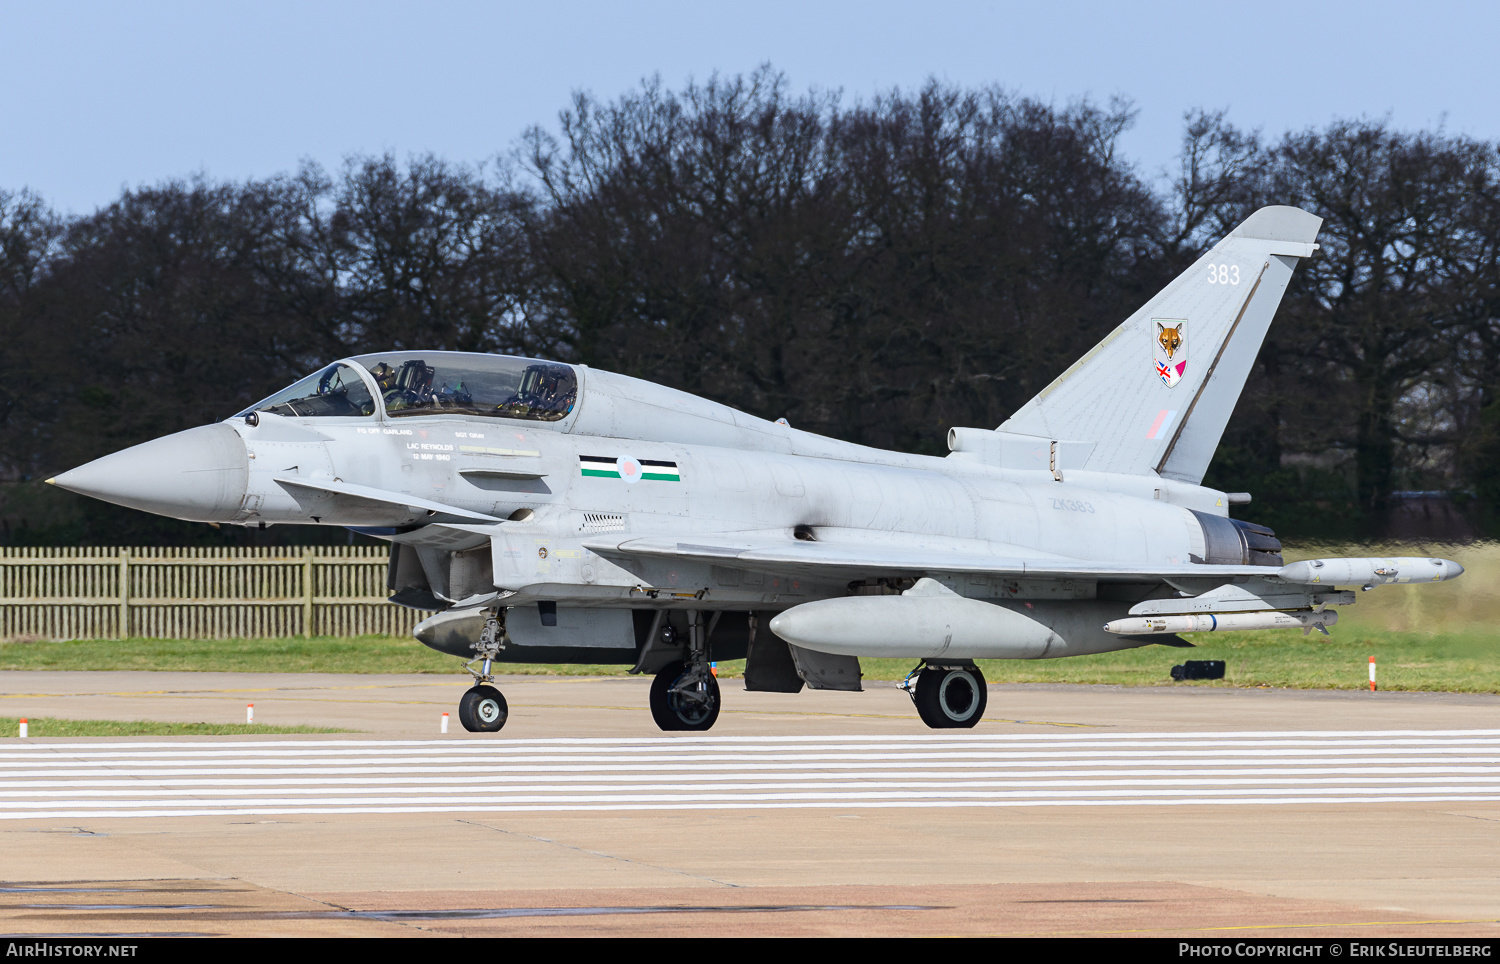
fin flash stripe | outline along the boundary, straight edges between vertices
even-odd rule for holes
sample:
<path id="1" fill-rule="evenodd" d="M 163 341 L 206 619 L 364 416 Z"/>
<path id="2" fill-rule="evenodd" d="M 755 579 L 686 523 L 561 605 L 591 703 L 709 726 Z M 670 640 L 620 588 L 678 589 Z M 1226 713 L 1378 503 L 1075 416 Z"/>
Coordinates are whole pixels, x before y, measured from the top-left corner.
<path id="1" fill-rule="evenodd" d="M 1150 428 L 1146 437 L 1149 440 L 1159 440 L 1165 437 L 1177 414 L 1177 410 L 1161 410 L 1157 415 Z"/>

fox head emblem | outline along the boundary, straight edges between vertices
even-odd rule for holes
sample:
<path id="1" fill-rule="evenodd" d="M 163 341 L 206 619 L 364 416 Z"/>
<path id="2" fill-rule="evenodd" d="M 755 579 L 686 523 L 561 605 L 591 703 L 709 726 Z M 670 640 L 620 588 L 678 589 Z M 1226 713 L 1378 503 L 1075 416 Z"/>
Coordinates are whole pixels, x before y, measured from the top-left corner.
<path id="1" fill-rule="evenodd" d="M 1158 331 L 1157 338 L 1166 353 L 1168 360 L 1172 359 L 1183 341 L 1182 332 L 1183 325 L 1179 324 L 1173 327 L 1168 327 L 1157 322 Z"/>

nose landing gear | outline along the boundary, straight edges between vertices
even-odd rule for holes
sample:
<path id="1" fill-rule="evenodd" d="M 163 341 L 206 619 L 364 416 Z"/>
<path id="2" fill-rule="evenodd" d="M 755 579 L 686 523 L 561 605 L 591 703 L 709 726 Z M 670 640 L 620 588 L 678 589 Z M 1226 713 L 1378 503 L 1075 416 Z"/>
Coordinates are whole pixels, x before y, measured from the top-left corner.
<path id="1" fill-rule="evenodd" d="M 908 675 L 899 686 L 912 698 L 921 719 L 929 728 L 972 728 L 981 720 L 987 704 L 987 692 L 984 677 L 971 661 L 951 664 L 926 664 Z"/>
<path id="2" fill-rule="evenodd" d="M 461 725 L 469 732 L 496 732 L 503 727 L 508 717 L 508 706 L 501 692 L 493 686 L 492 662 L 504 647 L 505 634 L 502 610 L 490 610 L 479 640 L 472 646 L 478 655 L 466 665 L 466 670 L 474 677 L 475 685 L 464 694 L 460 701 L 458 714 Z"/>
<path id="3" fill-rule="evenodd" d="M 468 732 L 492 732 L 500 730 L 505 723 L 508 716 L 508 706 L 501 692 L 492 686 L 479 684 L 464 693 L 459 705 L 459 721 Z"/>

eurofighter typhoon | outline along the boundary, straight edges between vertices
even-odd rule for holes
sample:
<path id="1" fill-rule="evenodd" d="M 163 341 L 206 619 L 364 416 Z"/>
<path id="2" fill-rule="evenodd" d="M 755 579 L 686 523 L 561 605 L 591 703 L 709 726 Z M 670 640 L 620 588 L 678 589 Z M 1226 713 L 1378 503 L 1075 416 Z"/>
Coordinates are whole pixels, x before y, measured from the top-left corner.
<path id="1" fill-rule="evenodd" d="M 900 657 L 918 662 L 903 685 L 929 727 L 974 727 L 986 708 L 986 686 L 974 660 L 1059 658 L 1163 643 L 1187 645 L 1176 633 L 1287 627 L 1326 632 L 1357 587 L 1446 580 L 1463 572 L 1455 562 L 1431 558 L 1335 558 L 1284 564 L 1273 531 L 1228 514 L 1250 497 L 1200 485 L 1298 259 L 1312 257 L 1321 219 L 1292 207 L 1261 208 L 996 429 L 951 428 L 946 458 L 886 452 L 795 430 L 667 387 L 579 365 L 482 354 L 405 350 L 341 359 L 228 420 L 150 441 L 50 479 L 64 489 L 179 519 L 238 525 L 305 524 L 345 526 L 390 542 L 390 602 L 435 613 L 415 628 L 421 643 L 466 660 L 475 682 L 458 707 L 467 730 L 500 730 L 508 709 L 492 678 L 496 663 L 619 663 L 653 676 L 649 708 L 662 730 L 708 730 L 722 706 L 711 660 L 746 658 L 747 690 L 860 689 L 859 657 Z"/>

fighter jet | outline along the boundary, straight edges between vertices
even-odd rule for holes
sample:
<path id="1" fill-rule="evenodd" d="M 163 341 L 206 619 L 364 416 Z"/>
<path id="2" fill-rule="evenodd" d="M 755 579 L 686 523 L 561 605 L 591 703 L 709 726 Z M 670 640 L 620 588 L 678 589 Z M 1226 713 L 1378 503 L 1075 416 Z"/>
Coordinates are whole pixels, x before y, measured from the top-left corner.
<path id="1" fill-rule="evenodd" d="M 1432 558 L 1325 558 L 1285 565 L 1273 531 L 1229 515 L 1251 497 L 1200 485 L 1297 261 L 1314 255 L 1320 218 L 1290 206 L 1258 210 L 997 428 L 951 428 L 946 458 L 888 452 L 820 436 L 650 382 L 571 363 L 444 351 L 386 351 L 340 359 L 227 420 L 134 446 L 48 480 L 67 490 L 178 519 L 236 525 L 339 525 L 390 542 L 390 602 L 434 613 L 415 628 L 421 643 L 463 659 L 475 682 L 459 702 L 459 719 L 470 732 L 500 730 L 509 711 L 493 675 L 503 663 L 615 663 L 652 676 L 650 711 L 662 730 L 709 730 L 722 707 L 712 661 L 746 658 L 746 690 L 860 689 L 859 657 L 900 657 L 916 663 L 904 684 L 922 721 L 933 728 L 974 727 L 986 710 L 986 685 L 975 659 L 1052 659 L 1163 643 L 1189 646 L 1177 633 L 1286 627 L 1326 632 L 1357 587 L 1446 580 L 1463 572 L 1455 562 Z"/>

